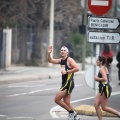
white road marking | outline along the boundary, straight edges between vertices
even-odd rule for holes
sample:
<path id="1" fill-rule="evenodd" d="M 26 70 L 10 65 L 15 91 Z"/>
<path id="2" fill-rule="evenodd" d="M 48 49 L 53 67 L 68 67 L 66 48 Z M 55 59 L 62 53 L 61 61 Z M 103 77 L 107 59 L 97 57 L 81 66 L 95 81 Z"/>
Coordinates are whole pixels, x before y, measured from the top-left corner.
<path id="1" fill-rule="evenodd" d="M 68 117 L 67 113 L 66 115 L 61 115 L 62 118 L 64 118 Z"/>
<path id="2" fill-rule="evenodd" d="M 10 95 L 8 95 L 12 97 L 19 96 L 29 94 L 38 93 L 39 92 L 52 90 L 57 89 L 59 89 L 59 87 L 55 88 L 50 88 L 38 90 L 32 91 L 26 93 L 22 93 Z M 83 86 L 82 85 L 81 83 L 80 85 L 76 85 L 75 87 Z"/>
<path id="3" fill-rule="evenodd" d="M 29 92 L 29 94 L 31 94 L 39 92 L 52 90 L 56 89 L 60 89 L 58 88 L 49 88 L 49 89 L 37 90 Z"/>
<path id="4" fill-rule="evenodd" d="M 50 111 L 50 116 L 51 114 L 52 118 L 60 118 L 56 115 L 55 111 L 56 109 L 60 109 L 61 107 L 57 105 L 58 106 L 53 107 Z"/>
<path id="5" fill-rule="evenodd" d="M 6 117 L 6 115 L 0 115 L 0 117 Z"/>
<path id="6" fill-rule="evenodd" d="M 120 94 L 120 91 L 116 91 L 118 92 L 114 92 L 111 94 L 112 96 Z"/>
<path id="7" fill-rule="evenodd" d="M 33 86 L 27 85 L 21 85 L 17 86 L 19 85 L 8 86 L 8 88 L 23 88 L 21 87 L 25 88 L 34 87 L 45 86 L 45 84 L 41 84 L 43 85 L 37 85 Z"/>
<path id="8" fill-rule="evenodd" d="M 13 119 L 11 120 L 22 119 L 34 119 L 31 117 L 7 117 L 7 119 Z"/>
<path id="9" fill-rule="evenodd" d="M 95 97 L 93 96 L 91 97 L 85 98 L 77 100 L 71 101 L 71 103 L 73 103 L 83 101 L 87 100 L 92 99 Z"/>
<path id="10" fill-rule="evenodd" d="M 60 106 L 58 105 L 54 107 L 50 110 L 50 116 L 51 114 L 52 118 L 61 118 L 57 116 L 56 113 L 59 109 L 59 113 L 61 108 L 62 109 L 64 109 Z M 87 100 L 92 99 L 96 96 L 91 96 L 93 97 L 89 97 L 77 100 L 71 101 L 71 103 L 73 103 Z M 111 96 L 118 95 L 120 94 L 120 91 L 116 92 L 113 92 L 111 95 Z"/>
<path id="11" fill-rule="evenodd" d="M 12 97 L 15 96 L 19 96 L 29 94 L 37 93 L 38 92 L 47 91 L 55 89 L 60 89 L 58 88 L 48 88 L 50 89 L 45 89 L 32 91 L 27 93 L 22 93 L 10 95 L 8 95 Z"/>
<path id="12" fill-rule="evenodd" d="M 116 87 L 116 85 L 112 85 L 112 89 L 114 87 Z"/>

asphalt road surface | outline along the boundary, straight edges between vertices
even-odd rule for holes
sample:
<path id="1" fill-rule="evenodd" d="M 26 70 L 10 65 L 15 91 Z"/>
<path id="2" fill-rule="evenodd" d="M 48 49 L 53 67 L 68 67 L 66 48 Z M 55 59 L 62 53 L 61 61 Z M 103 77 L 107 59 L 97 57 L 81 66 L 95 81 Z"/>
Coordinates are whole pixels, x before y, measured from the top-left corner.
<path id="1" fill-rule="evenodd" d="M 18 83 L 10 84 L 0 85 L 0 120 L 4 119 L 9 120 L 57 120 L 67 120 L 68 118 L 68 113 L 64 110 L 62 109 L 54 103 L 54 99 L 55 95 L 59 89 L 61 84 L 61 78 L 55 78 L 53 79 L 47 79 L 43 80 Z M 75 77 L 75 88 L 72 94 L 72 97 L 71 102 L 74 108 L 80 105 L 85 104 L 93 105 L 95 93 L 95 90 L 94 90 L 87 86 L 86 81 L 85 83 L 84 75 L 80 75 Z M 113 94 L 110 99 L 110 103 L 111 107 L 118 108 L 120 108 L 119 102 L 120 98 L 120 88 L 117 84 L 117 73 L 115 73 L 112 75 L 115 80 L 113 86 Z M 97 120 L 97 117 L 88 116 L 80 115 L 81 119 L 82 120 Z M 116 120 L 118 119 L 112 118 L 105 118 L 102 120 Z"/>

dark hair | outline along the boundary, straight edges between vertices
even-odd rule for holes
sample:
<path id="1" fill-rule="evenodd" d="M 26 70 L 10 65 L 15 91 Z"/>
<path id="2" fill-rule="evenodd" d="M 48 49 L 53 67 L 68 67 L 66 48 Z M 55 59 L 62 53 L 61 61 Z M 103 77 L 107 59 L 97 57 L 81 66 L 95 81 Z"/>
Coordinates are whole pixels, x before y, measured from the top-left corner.
<path id="1" fill-rule="evenodd" d="M 106 65 L 109 66 L 110 66 L 111 62 L 112 64 L 113 58 L 114 57 L 107 57 L 106 60 Z"/>
<path id="2" fill-rule="evenodd" d="M 98 56 L 99 61 L 103 63 L 102 64 L 103 66 L 106 62 L 105 57 L 101 56 Z"/>
<path id="3" fill-rule="evenodd" d="M 106 64 L 106 66 L 110 66 L 111 62 L 112 64 L 113 58 L 112 57 L 108 57 L 98 56 L 99 61 L 103 63 L 101 64 L 104 65 Z"/>

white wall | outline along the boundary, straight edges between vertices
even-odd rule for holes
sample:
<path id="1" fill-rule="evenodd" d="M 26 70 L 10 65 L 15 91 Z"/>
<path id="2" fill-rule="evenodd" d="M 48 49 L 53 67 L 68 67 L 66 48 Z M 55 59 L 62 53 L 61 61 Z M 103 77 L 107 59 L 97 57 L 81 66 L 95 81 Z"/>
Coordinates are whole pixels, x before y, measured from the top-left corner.
<path id="1" fill-rule="evenodd" d="M 4 64 L 4 68 L 9 67 L 10 67 L 11 63 L 11 54 L 12 40 L 12 29 L 7 28 L 9 29 L 4 29 L 3 32 L 4 36 L 3 34 L 3 51 L 2 56 L 3 54 L 3 60 L 2 64 Z"/>

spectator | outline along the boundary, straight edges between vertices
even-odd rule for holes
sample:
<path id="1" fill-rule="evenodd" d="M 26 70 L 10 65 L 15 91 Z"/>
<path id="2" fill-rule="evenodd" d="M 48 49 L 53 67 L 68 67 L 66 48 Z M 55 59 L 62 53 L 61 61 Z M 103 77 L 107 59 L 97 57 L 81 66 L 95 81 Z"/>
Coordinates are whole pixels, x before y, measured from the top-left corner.
<path id="1" fill-rule="evenodd" d="M 101 54 L 102 54 L 102 56 L 106 58 L 106 61 L 109 57 L 110 59 L 113 58 L 113 53 L 110 49 L 109 45 L 107 43 L 106 45 L 105 43 L 104 48 Z M 110 76 L 109 80 L 110 78 L 110 84 L 112 82 L 111 73 L 111 65 L 110 64 L 112 63 L 106 64 L 109 65 L 105 67 L 107 67 L 109 72 L 109 78 Z"/>

